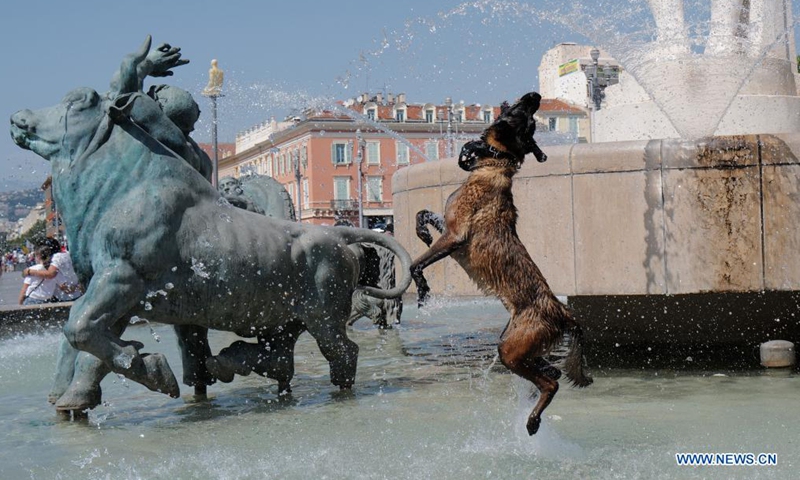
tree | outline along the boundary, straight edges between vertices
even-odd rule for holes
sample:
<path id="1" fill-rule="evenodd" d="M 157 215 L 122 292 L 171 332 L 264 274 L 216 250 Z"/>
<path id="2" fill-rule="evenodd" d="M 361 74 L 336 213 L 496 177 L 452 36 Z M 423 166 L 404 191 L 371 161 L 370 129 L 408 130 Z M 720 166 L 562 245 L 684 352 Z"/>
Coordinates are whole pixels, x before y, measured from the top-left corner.
<path id="1" fill-rule="evenodd" d="M 46 239 L 46 224 L 45 220 L 38 220 L 29 230 L 21 235 L 21 236 L 7 242 L 7 248 L 15 248 L 24 246 L 29 242 L 34 245 L 38 245 Z"/>

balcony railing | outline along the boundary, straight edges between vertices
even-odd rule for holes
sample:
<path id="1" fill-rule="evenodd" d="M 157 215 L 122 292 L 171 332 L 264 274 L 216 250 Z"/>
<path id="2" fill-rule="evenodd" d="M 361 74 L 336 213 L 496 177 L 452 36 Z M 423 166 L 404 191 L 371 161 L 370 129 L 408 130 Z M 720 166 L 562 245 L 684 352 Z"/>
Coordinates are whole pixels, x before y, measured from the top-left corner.
<path id="1" fill-rule="evenodd" d="M 357 209 L 358 205 L 356 199 L 335 199 L 331 201 L 331 208 L 335 210 L 352 210 Z"/>

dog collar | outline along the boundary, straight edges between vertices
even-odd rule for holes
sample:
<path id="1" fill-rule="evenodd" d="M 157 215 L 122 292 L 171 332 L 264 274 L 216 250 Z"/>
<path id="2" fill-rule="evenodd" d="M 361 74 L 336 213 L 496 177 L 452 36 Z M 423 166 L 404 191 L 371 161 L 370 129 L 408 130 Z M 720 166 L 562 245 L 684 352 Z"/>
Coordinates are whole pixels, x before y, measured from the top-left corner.
<path id="1" fill-rule="evenodd" d="M 471 171 L 472 167 L 476 161 L 482 158 L 489 158 L 511 160 L 518 166 L 522 162 L 519 158 L 511 153 L 506 151 L 502 151 L 488 144 L 483 140 L 477 140 L 465 143 L 459 155 L 458 162 L 459 166 L 464 170 Z"/>

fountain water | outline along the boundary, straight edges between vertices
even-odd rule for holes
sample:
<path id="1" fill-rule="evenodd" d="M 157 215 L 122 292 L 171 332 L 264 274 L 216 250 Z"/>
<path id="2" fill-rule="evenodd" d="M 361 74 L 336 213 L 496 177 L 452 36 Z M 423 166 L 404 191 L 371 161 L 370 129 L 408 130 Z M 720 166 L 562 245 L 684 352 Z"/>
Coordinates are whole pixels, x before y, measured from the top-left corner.
<path id="1" fill-rule="evenodd" d="M 291 397 L 283 397 L 260 377 L 244 377 L 230 384 L 212 386 L 208 401 L 196 401 L 190 396 L 172 400 L 110 375 L 103 383 L 105 403 L 91 412 L 87 421 L 61 422 L 42 396 L 47 391 L 58 344 L 58 334 L 22 335 L 0 340 L 0 427 L 5 433 L 0 440 L 0 477 L 5 478 L 318 478 L 601 478 L 720 478 L 741 475 L 750 478 L 789 478 L 798 466 L 793 446 L 800 420 L 785 413 L 793 407 L 798 377 L 711 370 L 687 374 L 655 369 L 647 371 L 613 370 L 595 371 L 595 385 L 582 391 L 563 388 L 547 413 L 540 433 L 530 438 L 524 430 L 524 418 L 530 409 L 529 388 L 493 365 L 496 339 L 508 316 L 500 303 L 490 300 L 451 300 L 436 302 L 422 312 L 413 305 L 406 309 L 403 325 L 391 331 L 378 331 L 365 323 L 356 325 L 349 335 L 361 346 L 357 389 L 345 396 L 327 382 L 327 365 L 310 337 L 302 336 L 296 349 L 298 379 Z M 697 451 L 777 453 L 777 467 L 677 467 L 675 453 Z M 153 326 L 162 339 L 157 345 L 147 326 L 133 326 L 125 337 L 143 342 L 147 350 L 164 351 L 180 376 L 180 357 L 171 328 Z M 234 340 L 231 334 L 216 332 L 209 337 L 214 351 Z"/>
<path id="2" fill-rule="evenodd" d="M 582 11 L 566 17 L 571 26 L 599 44 L 625 67 L 619 84 L 606 89 L 607 105 L 595 114 L 596 130 L 593 134 L 597 142 L 651 138 L 679 138 L 694 139 L 708 136 L 756 133 L 786 133 L 800 130 L 800 99 L 797 95 L 793 15 L 789 2 L 769 0 L 756 2 L 714 1 L 701 3 L 676 0 L 631 1 L 632 6 L 620 15 L 597 20 Z M 648 6 L 652 16 L 644 14 Z M 696 112 L 702 104 L 702 115 Z"/>

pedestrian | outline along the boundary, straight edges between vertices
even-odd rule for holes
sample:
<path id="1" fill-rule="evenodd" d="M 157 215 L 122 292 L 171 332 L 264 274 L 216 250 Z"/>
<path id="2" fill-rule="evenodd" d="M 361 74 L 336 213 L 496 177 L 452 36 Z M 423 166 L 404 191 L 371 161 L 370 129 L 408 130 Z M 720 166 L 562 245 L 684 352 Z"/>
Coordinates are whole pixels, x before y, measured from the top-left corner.
<path id="1" fill-rule="evenodd" d="M 55 296 L 58 301 L 71 301 L 80 297 L 85 292 L 74 270 L 71 258 L 69 252 L 65 251 L 61 251 L 61 246 L 57 239 L 49 238 L 42 244 L 50 250 L 52 259 L 49 266 L 46 270 L 35 270 L 29 271 L 26 273 L 39 278 L 48 279 L 53 279 L 57 282 L 58 288 L 56 289 Z"/>
<path id="2" fill-rule="evenodd" d="M 46 303 L 52 301 L 57 287 L 57 283 L 55 278 L 42 278 L 31 275 L 32 272 L 42 272 L 51 266 L 51 252 L 48 246 L 43 245 L 36 248 L 34 254 L 36 264 L 23 270 L 24 279 L 22 288 L 19 295 L 18 302 L 21 305 L 34 305 Z"/>

